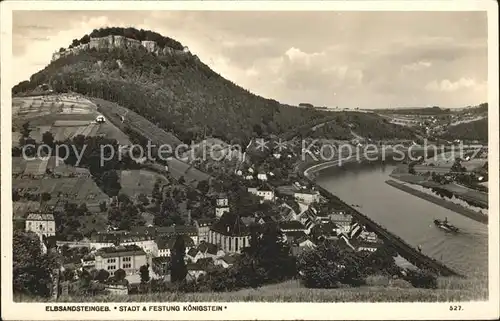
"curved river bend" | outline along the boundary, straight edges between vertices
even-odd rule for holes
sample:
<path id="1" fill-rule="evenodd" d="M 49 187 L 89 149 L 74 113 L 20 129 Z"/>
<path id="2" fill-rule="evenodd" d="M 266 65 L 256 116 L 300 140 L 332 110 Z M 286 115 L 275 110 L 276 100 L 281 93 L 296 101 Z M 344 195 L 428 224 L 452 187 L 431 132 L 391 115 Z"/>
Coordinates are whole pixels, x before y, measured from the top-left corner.
<path id="1" fill-rule="evenodd" d="M 323 170 L 315 175 L 317 184 L 331 192 L 349 204 L 359 205 L 358 210 L 374 220 L 415 247 L 420 245 L 423 253 L 442 262 L 451 268 L 465 275 L 483 278 L 488 276 L 488 251 L 487 247 L 488 235 L 488 229 L 487 225 L 471 220 L 461 215 L 395 188 L 385 183 L 394 168 L 392 165 L 374 164 L 349 164 L 341 168 L 334 167 Z M 449 234 L 435 227 L 432 220 L 436 218 L 442 219 L 446 217 L 454 225 L 461 229 L 461 233 L 455 235 Z"/>

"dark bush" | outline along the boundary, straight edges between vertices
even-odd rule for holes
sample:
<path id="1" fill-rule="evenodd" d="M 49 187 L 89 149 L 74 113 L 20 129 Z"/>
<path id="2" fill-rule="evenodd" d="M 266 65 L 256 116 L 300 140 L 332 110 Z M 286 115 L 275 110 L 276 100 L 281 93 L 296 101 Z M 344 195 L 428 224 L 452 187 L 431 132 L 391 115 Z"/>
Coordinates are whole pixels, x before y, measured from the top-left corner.
<path id="1" fill-rule="evenodd" d="M 436 289 L 437 287 L 437 275 L 427 270 L 419 270 L 417 271 L 413 271 L 408 273 L 407 277 L 405 279 L 410 282 L 413 286 L 419 288 L 423 288 Z"/>

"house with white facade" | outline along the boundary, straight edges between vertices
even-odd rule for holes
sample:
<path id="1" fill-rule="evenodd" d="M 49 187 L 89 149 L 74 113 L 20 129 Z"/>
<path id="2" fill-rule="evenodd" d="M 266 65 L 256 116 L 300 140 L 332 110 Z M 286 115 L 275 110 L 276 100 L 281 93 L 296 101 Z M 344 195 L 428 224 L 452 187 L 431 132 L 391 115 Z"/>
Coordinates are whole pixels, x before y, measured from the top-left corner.
<path id="1" fill-rule="evenodd" d="M 236 260 L 235 256 L 229 255 L 227 255 L 214 260 L 214 264 L 220 266 L 221 266 L 226 269 L 232 266 L 233 266 L 236 261 Z"/>
<path id="2" fill-rule="evenodd" d="M 162 257 L 167 256 L 165 257 L 170 257 L 176 241 L 177 240 L 177 236 L 172 236 L 168 237 L 161 237 L 156 241 L 158 249 L 158 256 Z M 195 246 L 194 242 L 191 237 L 190 237 L 186 235 L 181 235 L 181 236 L 184 240 L 185 247 L 186 249 L 186 253 L 192 248 Z"/>
<path id="3" fill-rule="evenodd" d="M 267 174 L 263 172 L 259 172 L 257 176 L 257 179 L 261 181 L 267 181 L 268 179 Z"/>
<path id="4" fill-rule="evenodd" d="M 330 214 L 330 220 L 337 225 L 339 229 L 338 233 L 349 233 L 350 229 L 351 229 L 352 219 L 352 215 L 344 212 L 340 213 L 338 213 Z"/>
<path id="5" fill-rule="evenodd" d="M 319 202 L 320 200 L 320 193 L 317 191 L 309 190 L 302 190 L 294 193 L 294 196 L 295 200 L 299 202 L 307 205 L 311 204 L 315 202 Z"/>
<path id="6" fill-rule="evenodd" d="M 216 245 L 211 243 L 206 242 L 202 242 L 198 247 L 190 249 L 186 254 L 186 258 L 190 261 L 196 263 L 198 260 L 210 258 L 215 260 L 216 259 L 224 256 L 225 252 Z"/>
<path id="7" fill-rule="evenodd" d="M 215 214 L 217 218 L 223 217 L 222 216 L 223 214 L 229 212 L 230 208 L 229 207 L 229 200 L 226 194 L 222 193 L 216 197 L 216 203 Z"/>
<path id="8" fill-rule="evenodd" d="M 248 187 L 248 192 L 261 198 L 262 198 L 262 201 L 274 201 L 275 199 L 275 195 L 274 191 L 270 188 L 258 187 L 250 187 L 249 189 Z"/>
<path id="9" fill-rule="evenodd" d="M 33 232 L 39 236 L 43 242 L 43 237 L 55 236 L 56 227 L 54 218 L 53 214 L 49 214 L 29 213 L 26 219 L 25 226 L 25 231 L 29 231 Z"/>

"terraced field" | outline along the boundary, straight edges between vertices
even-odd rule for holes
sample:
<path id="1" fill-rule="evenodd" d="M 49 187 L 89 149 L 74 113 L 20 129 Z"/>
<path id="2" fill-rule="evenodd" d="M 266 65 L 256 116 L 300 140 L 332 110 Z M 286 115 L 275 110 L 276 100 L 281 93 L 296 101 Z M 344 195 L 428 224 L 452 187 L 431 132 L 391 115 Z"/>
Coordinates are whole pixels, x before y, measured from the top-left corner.
<path id="1" fill-rule="evenodd" d="M 120 180 L 121 188 L 122 186 L 121 192 L 131 197 L 135 197 L 140 194 L 144 194 L 151 197 L 155 182 L 160 179 L 163 185 L 169 182 L 164 176 L 151 171 L 143 170 L 125 170 L 121 171 Z"/>
<path id="2" fill-rule="evenodd" d="M 12 134 L 12 142 L 14 146 L 19 144 L 21 126 L 25 123 L 29 121 L 31 131 L 29 136 L 40 143 L 45 132 L 50 132 L 56 141 L 63 141 L 67 139 L 71 139 L 78 135 L 90 136 L 103 135 L 112 139 L 116 139 L 121 145 L 129 145 L 130 143 L 128 136 L 115 126 L 108 122 L 99 124 L 94 121 L 99 114 L 96 104 L 82 96 L 67 94 L 61 95 L 18 97 L 14 97 L 12 105 L 13 111 L 13 127 L 15 131 Z"/>

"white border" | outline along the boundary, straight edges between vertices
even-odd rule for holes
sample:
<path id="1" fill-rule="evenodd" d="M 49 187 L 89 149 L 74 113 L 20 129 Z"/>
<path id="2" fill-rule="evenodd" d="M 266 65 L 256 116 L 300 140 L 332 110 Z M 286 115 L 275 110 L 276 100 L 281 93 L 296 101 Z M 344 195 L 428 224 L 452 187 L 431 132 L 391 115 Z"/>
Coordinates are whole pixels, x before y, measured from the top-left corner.
<path id="1" fill-rule="evenodd" d="M 151 1 L 127 1 L 126 7 L 118 1 L 68 1 L 63 4 L 59 1 L 6 1 L 1 3 L 1 106 L 1 164 L 2 168 L 1 183 L 1 204 L 2 222 L 1 226 L 2 246 L 2 319 L 61 320 L 121 319 L 125 320 L 144 319 L 160 320 L 164 319 L 187 320 L 202 319 L 206 320 L 255 319 L 280 320 L 287 319 L 310 319 L 321 320 L 332 319 L 355 320 L 438 319 L 442 320 L 463 319 L 496 319 L 499 315 L 499 239 L 498 200 L 499 190 L 498 147 L 498 116 L 498 10 L 496 1 L 491 0 L 449 1 L 433 0 L 431 1 L 352 1 L 348 2 L 298 1 L 291 2 L 275 1 L 188 1 L 184 2 L 176 1 L 155 2 Z M 491 215 L 489 223 L 489 302 L 474 302 L 452 303 L 452 305 L 461 305 L 463 310 L 458 312 L 450 312 L 448 303 L 233 303 L 212 302 L 206 305 L 223 305 L 228 307 L 221 312 L 150 312 L 102 313 L 46 312 L 45 307 L 49 304 L 37 303 L 12 303 L 12 240 L 11 171 L 11 108 L 11 85 L 12 25 L 12 10 L 133 10 L 134 7 L 140 10 L 250 10 L 310 11 L 323 10 L 384 11 L 488 11 L 488 63 L 489 141 L 490 211 Z M 133 305 L 148 306 L 148 303 L 105 303 L 113 311 L 115 306 Z M 94 305 L 69 303 L 60 305 Z M 189 305 L 181 303 L 172 303 L 178 305 Z M 193 303 L 198 306 L 204 303 Z"/>

